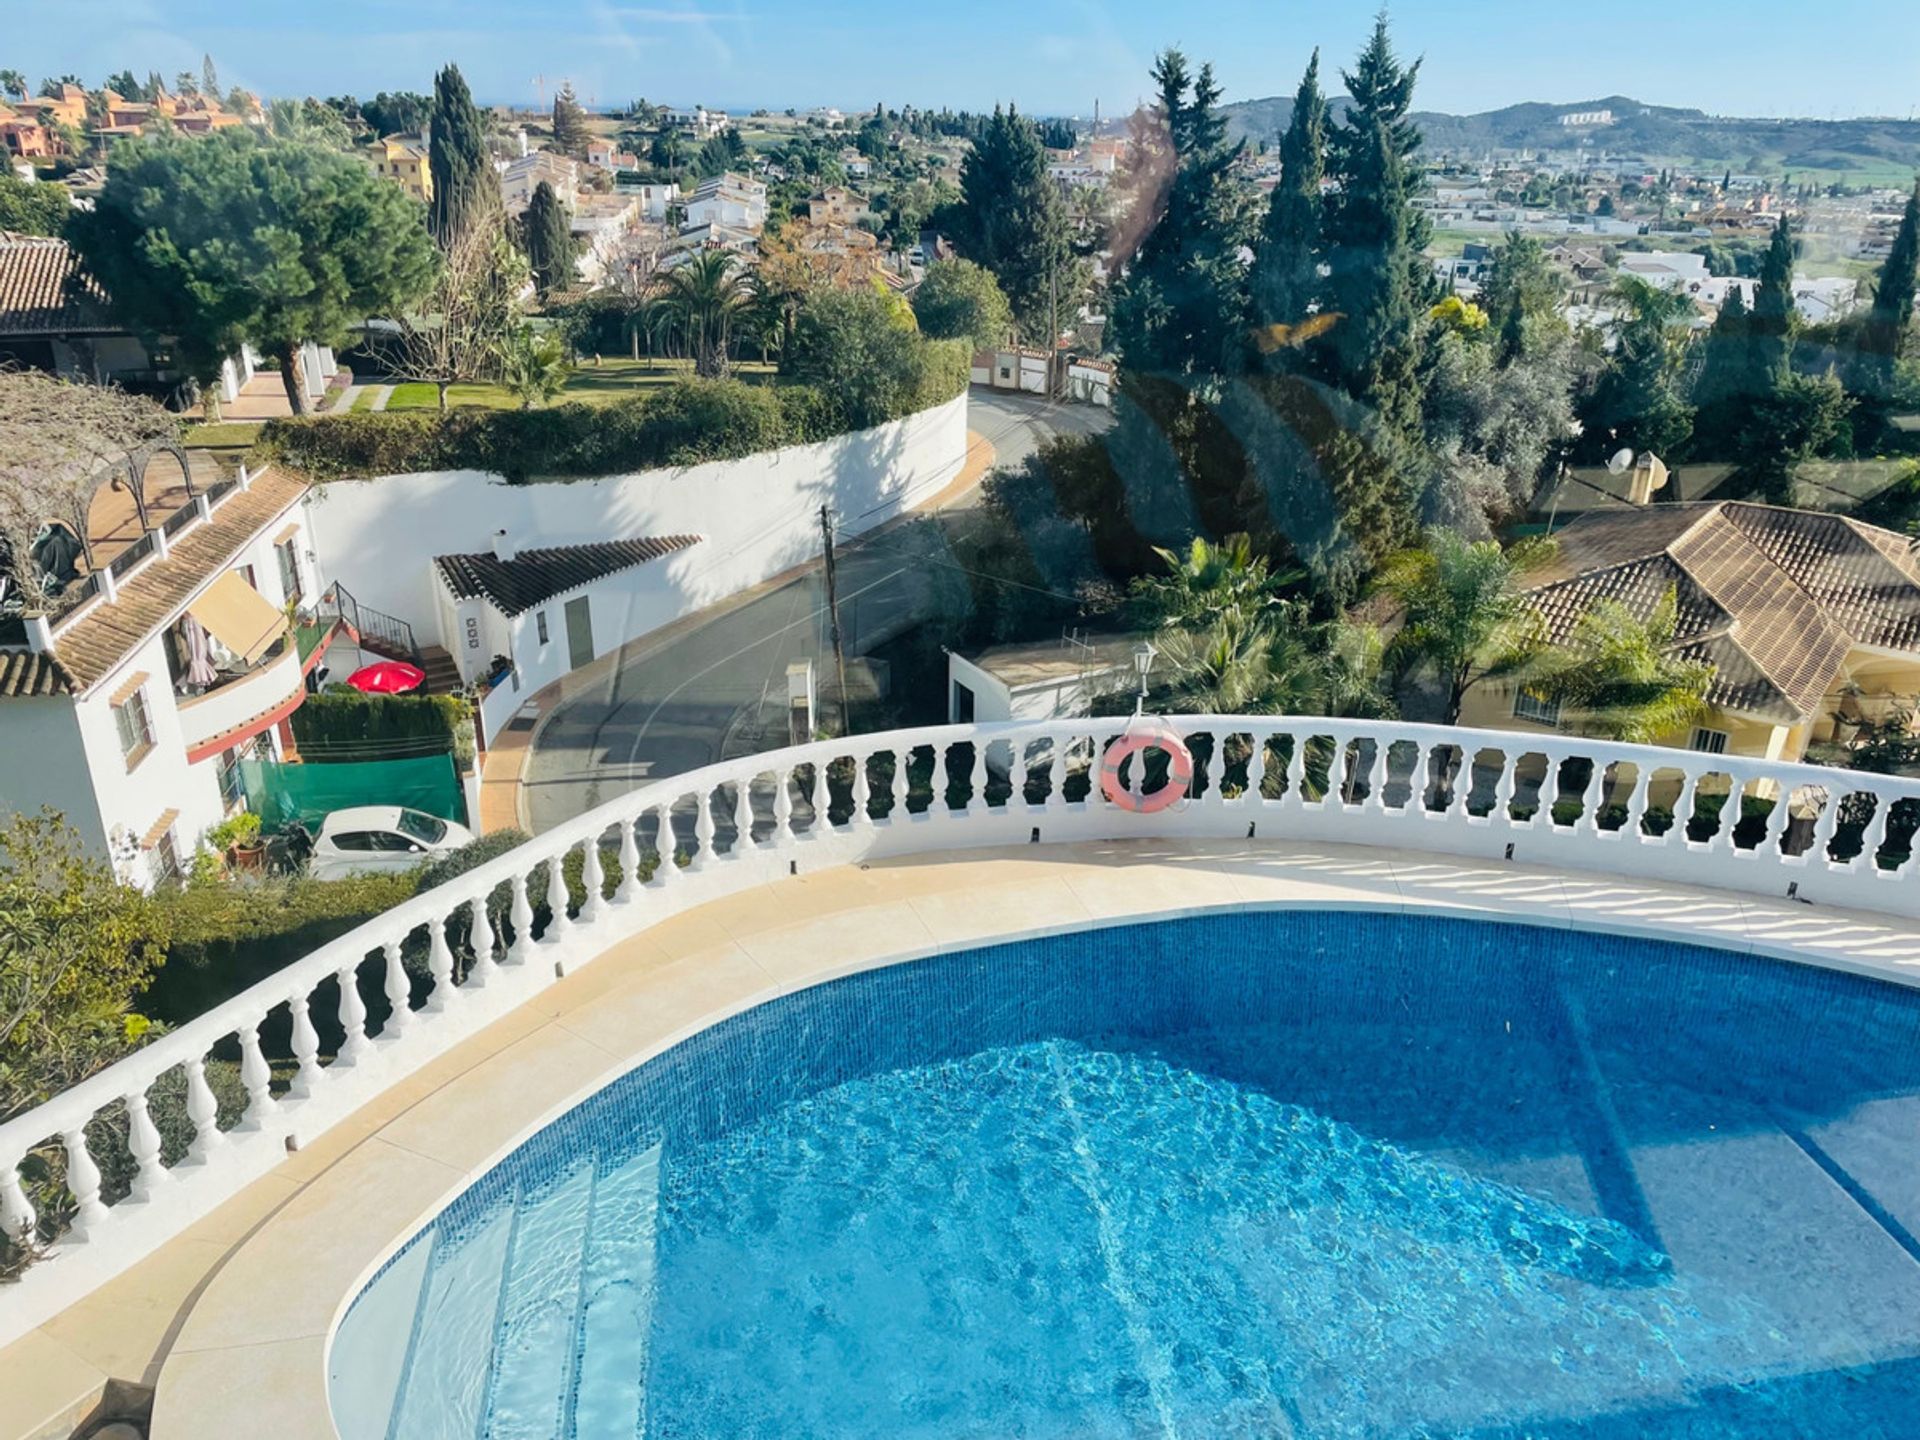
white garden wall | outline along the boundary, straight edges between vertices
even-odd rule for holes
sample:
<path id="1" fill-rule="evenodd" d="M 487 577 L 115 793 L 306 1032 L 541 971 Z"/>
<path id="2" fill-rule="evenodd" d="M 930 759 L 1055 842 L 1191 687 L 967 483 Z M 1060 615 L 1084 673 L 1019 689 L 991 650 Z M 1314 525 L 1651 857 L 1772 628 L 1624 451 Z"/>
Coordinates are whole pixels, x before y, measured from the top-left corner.
<path id="1" fill-rule="evenodd" d="M 441 631 L 431 561 L 436 554 L 486 551 L 496 530 L 507 530 L 520 549 L 621 538 L 693 533 L 704 543 L 645 568 L 664 567 L 671 582 L 672 614 L 683 614 L 759 583 L 820 553 L 819 508 L 831 504 L 841 536 L 859 534 L 929 499 L 958 476 L 967 455 L 967 401 L 964 395 L 938 407 L 867 431 L 742 459 L 583 481 L 512 485 L 482 471 L 434 472 L 316 486 L 307 502 L 318 568 L 328 579 L 343 582 L 361 603 L 406 619 L 423 640 Z M 608 648 L 643 631 L 600 636 L 596 614 L 596 648 Z"/>

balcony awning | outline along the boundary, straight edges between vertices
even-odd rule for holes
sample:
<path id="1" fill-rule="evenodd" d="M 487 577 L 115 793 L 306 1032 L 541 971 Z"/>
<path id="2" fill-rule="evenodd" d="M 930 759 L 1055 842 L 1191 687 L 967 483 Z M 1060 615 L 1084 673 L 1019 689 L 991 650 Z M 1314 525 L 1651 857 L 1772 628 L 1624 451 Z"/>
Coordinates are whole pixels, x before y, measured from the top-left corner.
<path id="1" fill-rule="evenodd" d="M 225 573 L 186 608 L 222 644 L 249 664 L 255 663 L 288 628 L 286 617 L 248 584 L 239 572 L 230 570 Z"/>

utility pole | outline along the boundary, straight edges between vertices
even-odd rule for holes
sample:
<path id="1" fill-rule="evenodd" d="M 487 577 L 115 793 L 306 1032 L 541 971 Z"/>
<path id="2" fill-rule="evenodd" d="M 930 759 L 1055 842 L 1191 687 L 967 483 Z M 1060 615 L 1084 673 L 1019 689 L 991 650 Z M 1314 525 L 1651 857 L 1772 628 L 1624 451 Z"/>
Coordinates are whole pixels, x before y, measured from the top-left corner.
<path id="1" fill-rule="evenodd" d="M 1051 403 L 1057 400 L 1059 387 L 1056 372 L 1059 328 L 1058 320 L 1057 270 L 1054 262 L 1049 263 L 1049 329 L 1047 359 L 1047 400 Z"/>
<path id="2" fill-rule="evenodd" d="M 837 582 L 833 530 L 829 506 L 823 503 L 820 512 L 830 630 L 830 640 L 835 660 L 837 691 L 840 705 L 843 733 L 848 724 L 848 707 L 843 645 L 837 606 Z"/>

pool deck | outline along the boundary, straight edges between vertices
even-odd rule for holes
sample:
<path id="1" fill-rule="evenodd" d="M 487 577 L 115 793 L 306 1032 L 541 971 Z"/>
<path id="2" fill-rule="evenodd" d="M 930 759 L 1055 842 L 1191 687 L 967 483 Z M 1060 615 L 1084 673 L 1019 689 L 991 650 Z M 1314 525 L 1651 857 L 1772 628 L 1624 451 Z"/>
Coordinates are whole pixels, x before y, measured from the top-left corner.
<path id="1" fill-rule="evenodd" d="M 1237 908 L 1361 908 L 1446 914 L 1649 936 L 1796 959 L 1920 985 L 1920 935 L 1903 919 L 1697 889 L 1378 848 L 1179 840 L 1096 843 L 957 852 L 821 870 L 715 900 L 624 941 L 389 1090 L 112 1283 L 0 1352 L 0 1440 L 65 1437 L 112 1376 L 158 1387 L 151 1433 L 158 1440 L 269 1434 L 277 1440 L 335 1440 L 325 1394 L 328 1337 L 348 1303 L 377 1267 L 444 1204 L 528 1136 L 609 1081 L 703 1028 L 778 995 L 872 967 L 1034 935 Z"/>

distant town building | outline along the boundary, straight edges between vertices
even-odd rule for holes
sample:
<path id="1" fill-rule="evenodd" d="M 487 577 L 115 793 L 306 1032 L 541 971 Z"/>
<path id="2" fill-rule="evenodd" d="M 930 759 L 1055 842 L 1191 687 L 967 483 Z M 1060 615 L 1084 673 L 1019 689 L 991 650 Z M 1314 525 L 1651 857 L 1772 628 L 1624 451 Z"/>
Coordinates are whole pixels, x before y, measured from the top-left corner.
<path id="1" fill-rule="evenodd" d="M 426 203 L 432 200 L 432 179 L 428 156 L 428 142 L 420 136 L 396 135 L 380 140 L 380 158 L 375 164 L 379 173 L 398 184 L 416 199 Z"/>
<path id="2" fill-rule="evenodd" d="M 717 224 L 755 231 L 763 227 L 767 213 L 767 188 L 765 184 L 730 171 L 701 182 L 685 203 L 685 228 Z"/>
<path id="3" fill-rule="evenodd" d="M 504 162 L 501 168 L 502 200 L 510 214 L 516 214 L 525 209 L 534 191 L 542 181 L 547 182 L 564 204 L 573 206 L 578 196 L 579 166 L 571 158 L 548 151 L 538 151 Z"/>
<path id="4" fill-rule="evenodd" d="M 1611 126 L 1615 120 L 1614 113 L 1609 109 L 1602 109 L 1573 112 L 1561 115 L 1558 123 L 1564 128 L 1582 128 Z"/>

